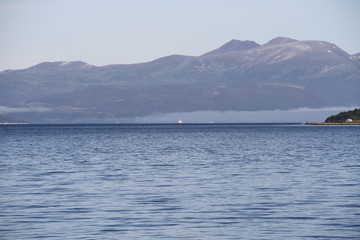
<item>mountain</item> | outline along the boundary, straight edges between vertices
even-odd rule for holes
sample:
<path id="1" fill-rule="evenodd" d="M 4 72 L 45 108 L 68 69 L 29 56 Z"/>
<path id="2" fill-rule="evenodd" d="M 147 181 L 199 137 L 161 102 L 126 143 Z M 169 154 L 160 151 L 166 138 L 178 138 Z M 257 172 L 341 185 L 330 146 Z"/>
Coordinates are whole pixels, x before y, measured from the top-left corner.
<path id="1" fill-rule="evenodd" d="M 261 45 L 251 41 L 232 40 L 219 48 L 199 56 L 170 55 L 150 62 L 135 64 L 120 64 L 98 67 L 82 62 L 46 62 L 21 70 L 7 70 L 0 73 L 0 106 L 15 108 L 23 108 L 36 109 L 32 111 L 11 112 L 11 116 L 31 122 L 41 123 L 84 122 L 115 122 L 127 119 L 126 121 L 151 114 L 213 110 L 218 111 L 232 110 L 239 111 L 273 110 L 278 109 L 284 110 L 302 107 L 317 108 L 323 107 L 360 105 L 360 59 L 358 54 L 350 55 L 332 43 L 321 41 L 301 41 L 280 37 Z M 39 108 L 49 109 L 49 111 L 35 111 Z"/>

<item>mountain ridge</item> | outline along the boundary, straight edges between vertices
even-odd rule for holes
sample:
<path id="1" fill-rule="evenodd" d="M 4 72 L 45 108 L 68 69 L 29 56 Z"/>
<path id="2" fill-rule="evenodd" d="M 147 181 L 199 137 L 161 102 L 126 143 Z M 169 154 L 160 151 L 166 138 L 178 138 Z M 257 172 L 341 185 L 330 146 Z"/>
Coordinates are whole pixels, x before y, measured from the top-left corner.
<path id="1" fill-rule="evenodd" d="M 149 114 L 208 110 L 215 111 L 248 111 L 282 109 L 289 109 L 301 107 L 322 107 L 352 105 L 360 105 L 360 98 L 358 92 L 360 88 L 360 63 L 358 55 L 350 55 L 334 44 L 323 41 L 302 41 L 280 37 L 261 45 L 251 41 L 232 40 L 214 50 L 199 56 L 171 55 L 156 59 L 150 62 L 134 64 L 115 64 L 103 66 L 94 66 L 81 61 L 65 62 L 44 62 L 22 70 L 5 71 L 0 73 L 0 106 L 15 107 L 46 107 L 54 110 L 50 112 L 38 113 L 12 113 L 15 117 L 34 122 L 90 122 L 115 121 L 119 119 L 145 116 Z"/>

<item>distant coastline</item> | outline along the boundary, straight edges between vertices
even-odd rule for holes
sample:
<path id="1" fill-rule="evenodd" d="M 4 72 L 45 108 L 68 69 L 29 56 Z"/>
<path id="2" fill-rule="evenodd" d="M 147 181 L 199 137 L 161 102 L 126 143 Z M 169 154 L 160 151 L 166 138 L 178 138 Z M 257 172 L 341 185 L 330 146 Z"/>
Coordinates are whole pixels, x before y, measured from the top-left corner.
<path id="1" fill-rule="evenodd" d="M 329 117 L 324 121 L 326 122 L 305 122 L 302 124 L 311 125 L 360 125 L 360 107 L 359 109 L 355 108 L 356 109 L 345 112 L 341 112 L 335 115 L 333 115 Z"/>
<path id="2" fill-rule="evenodd" d="M 360 125 L 360 122 L 343 122 L 339 123 L 331 122 L 305 122 L 302 124 L 307 125 Z"/>
<path id="3" fill-rule="evenodd" d="M 0 113 L 0 125 L 21 124 L 27 124 L 27 122 L 23 121 L 16 120 L 8 116 L 2 115 Z"/>

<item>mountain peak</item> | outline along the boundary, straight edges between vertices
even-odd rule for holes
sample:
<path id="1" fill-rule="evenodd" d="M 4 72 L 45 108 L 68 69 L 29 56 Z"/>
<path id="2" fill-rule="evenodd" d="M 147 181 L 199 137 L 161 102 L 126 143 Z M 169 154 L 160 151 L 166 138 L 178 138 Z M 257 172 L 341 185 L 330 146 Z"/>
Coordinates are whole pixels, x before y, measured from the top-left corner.
<path id="1" fill-rule="evenodd" d="M 54 62 L 56 63 L 60 66 L 67 67 L 80 67 L 88 65 L 87 63 L 80 61 L 62 61 L 60 62 Z"/>
<path id="2" fill-rule="evenodd" d="M 232 40 L 221 46 L 221 47 L 209 52 L 203 55 L 223 54 L 221 53 L 224 53 L 234 51 L 241 51 L 250 49 L 256 47 L 260 46 L 260 45 L 253 41 L 247 41 L 249 40 L 244 41 L 233 39 Z"/>
<path id="3" fill-rule="evenodd" d="M 71 69 L 76 68 L 81 68 L 91 66 L 91 65 L 81 61 L 58 61 L 56 62 L 43 62 L 28 68 L 26 69 L 28 70 L 32 70 L 37 71 L 41 70 L 42 71 L 47 70 L 45 71 L 53 70 L 57 70 L 60 68 L 67 68 Z"/>
<path id="4" fill-rule="evenodd" d="M 354 58 L 359 58 L 360 60 L 360 53 L 357 53 L 352 55 Z"/>
<path id="5" fill-rule="evenodd" d="M 275 38 L 271 40 L 267 43 L 264 45 L 269 45 L 282 44 L 295 42 L 298 41 L 290 38 L 282 37 L 278 37 L 276 38 Z"/>

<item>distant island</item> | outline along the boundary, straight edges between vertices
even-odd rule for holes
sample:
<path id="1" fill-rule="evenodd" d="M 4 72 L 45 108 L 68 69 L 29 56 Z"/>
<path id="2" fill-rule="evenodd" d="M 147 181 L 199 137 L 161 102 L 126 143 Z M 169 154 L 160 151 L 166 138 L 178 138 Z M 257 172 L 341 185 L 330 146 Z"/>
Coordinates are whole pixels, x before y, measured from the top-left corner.
<path id="1" fill-rule="evenodd" d="M 325 122 L 307 122 L 304 124 L 315 125 L 360 125 L 360 108 L 356 108 L 356 109 L 344 112 L 341 112 L 335 115 L 329 116 L 331 117 L 326 118 Z"/>

